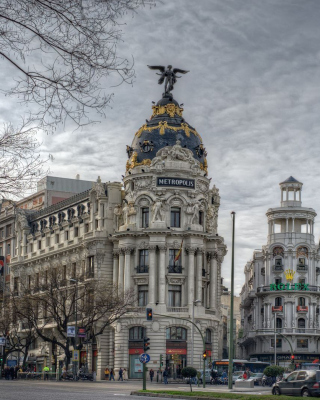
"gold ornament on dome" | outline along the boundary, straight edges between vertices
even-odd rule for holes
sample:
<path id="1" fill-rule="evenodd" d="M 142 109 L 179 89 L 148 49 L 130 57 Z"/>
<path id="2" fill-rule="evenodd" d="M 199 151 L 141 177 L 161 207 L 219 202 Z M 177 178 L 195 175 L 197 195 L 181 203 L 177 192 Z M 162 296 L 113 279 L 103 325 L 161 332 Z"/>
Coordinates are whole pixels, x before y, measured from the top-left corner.
<path id="1" fill-rule="evenodd" d="M 135 134 L 135 136 L 140 137 L 143 131 L 151 132 L 157 129 L 159 129 L 159 131 L 160 135 L 164 135 L 166 130 L 170 130 L 176 132 L 182 130 L 184 131 L 187 137 L 190 137 L 190 133 L 191 133 L 198 137 L 201 141 L 202 143 L 202 139 L 198 132 L 194 129 L 190 128 L 188 124 L 186 123 L 181 123 L 181 127 L 172 126 L 168 125 L 167 121 L 160 121 L 158 125 L 149 127 L 148 128 L 147 124 L 143 125 Z"/>
<path id="2" fill-rule="evenodd" d="M 153 112 L 152 117 L 159 115 L 167 114 L 172 118 L 176 115 L 180 116 L 181 117 L 183 112 L 183 108 L 181 108 L 173 103 L 170 103 L 164 106 L 160 105 L 159 106 L 157 105 L 152 106 Z"/>
<path id="3" fill-rule="evenodd" d="M 204 158 L 204 162 L 202 163 L 200 163 L 200 169 L 206 172 L 207 175 L 208 173 L 208 167 L 207 160 L 208 159 Z"/>
<path id="4" fill-rule="evenodd" d="M 135 167 L 138 166 L 146 165 L 149 166 L 151 165 L 151 160 L 149 159 L 145 159 L 141 161 L 143 162 L 137 162 L 137 158 L 138 156 L 137 152 L 133 152 L 133 153 L 130 159 L 128 161 L 127 159 L 126 167 L 126 171 Z"/>

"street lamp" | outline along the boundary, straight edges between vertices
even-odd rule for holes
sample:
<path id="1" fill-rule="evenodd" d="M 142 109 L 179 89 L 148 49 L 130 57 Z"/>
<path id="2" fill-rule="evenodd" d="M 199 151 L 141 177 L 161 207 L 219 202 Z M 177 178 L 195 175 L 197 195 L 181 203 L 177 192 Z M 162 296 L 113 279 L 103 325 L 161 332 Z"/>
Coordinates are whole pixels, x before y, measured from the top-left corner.
<path id="1" fill-rule="evenodd" d="M 70 282 L 74 282 L 75 284 L 75 341 L 74 339 L 75 347 L 74 345 L 76 351 L 77 349 L 78 334 L 77 329 L 77 305 L 78 287 L 78 280 L 73 278 L 70 278 Z M 78 367 L 78 361 L 75 361 L 74 371 L 75 370 L 74 378 L 76 381 L 76 377 L 78 370 L 77 365 Z"/>
<path id="2" fill-rule="evenodd" d="M 234 253 L 235 231 L 235 217 L 236 213 L 231 211 L 232 223 L 232 243 L 231 266 L 231 287 L 230 310 L 230 321 L 229 344 L 229 355 L 228 378 L 228 388 L 232 390 L 233 384 L 232 378 L 233 374 L 233 368 L 234 346 L 234 320 L 233 322 L 234 316 Z"/>
<path id="3" fill-rule="evenodd" d="M 194 301 L 193 300 L 192 309 L 192 332 L 191 355 L 191 366 L 193 366 L 194 356 L 194 308 L 195 304 L 200 303 L 201 303 L 201 300 L 199 299 Z"/>

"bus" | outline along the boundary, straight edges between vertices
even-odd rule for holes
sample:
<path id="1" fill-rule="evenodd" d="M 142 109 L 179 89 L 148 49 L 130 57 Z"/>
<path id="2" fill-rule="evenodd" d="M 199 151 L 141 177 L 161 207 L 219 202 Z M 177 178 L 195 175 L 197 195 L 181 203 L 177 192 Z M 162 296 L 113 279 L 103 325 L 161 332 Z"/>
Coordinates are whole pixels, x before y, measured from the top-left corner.
<path id="1" fill-rule="evenodd" d="M 264 369 L 270 365 L 271 364 L 267 362 L 257 361 L 253 361 L 234 359 L 233 362 L 233 372 L 242 371 L 246 371 L 244 370 L 248 369 L 253 373 L 263 373 Z M 223 359 L 219 361 L 213 361 L 212 364 L 212 369 L 217 370 L 219 376 L 224 371 L 228 372 L 229 363 L 229 359 Z"/>

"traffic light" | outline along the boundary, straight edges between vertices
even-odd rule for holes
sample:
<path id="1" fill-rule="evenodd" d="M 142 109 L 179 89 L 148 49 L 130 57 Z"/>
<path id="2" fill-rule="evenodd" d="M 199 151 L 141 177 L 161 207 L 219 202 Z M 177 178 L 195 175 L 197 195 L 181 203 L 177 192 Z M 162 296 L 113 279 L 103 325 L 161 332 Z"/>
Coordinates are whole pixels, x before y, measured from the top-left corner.
<path id="1" fill-rule="evenodd" d="M 152 321 L 153 319 L 153 315 L 152 308 L 147 308 L 146 311 L 146 315 L 147 321 Z"/>
<path id="2" fill-rule="evenodd" d="M 207 353 L 205 350 L 203 353 L 203 360 L 206 360 L 207 358 Z"/>
<path id="3" fill-rule="evenodd" d="M 145 338 L 143 339 L 144 341 L 143 347 L 144 353 L 148 351 L 150 349 L 149 344 L 150 346 L 150 340 L 149 338 Z"/>
<path id="4" fill-rule="evenodd" d="M 291 364 L 294 364 L 295 356 L 293 355 L 291 355 Z"/>

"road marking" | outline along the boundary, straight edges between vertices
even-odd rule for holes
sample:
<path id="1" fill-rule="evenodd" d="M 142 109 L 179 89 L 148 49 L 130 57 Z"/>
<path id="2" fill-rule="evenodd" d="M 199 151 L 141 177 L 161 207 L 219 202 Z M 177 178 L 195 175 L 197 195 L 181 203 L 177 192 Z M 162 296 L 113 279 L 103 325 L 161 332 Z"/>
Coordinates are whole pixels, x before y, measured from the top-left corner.
<path id="1" fill-rule="evenodd" d="M 125 394 L 113 394 L 116 396 L 128 396 Z"/>

